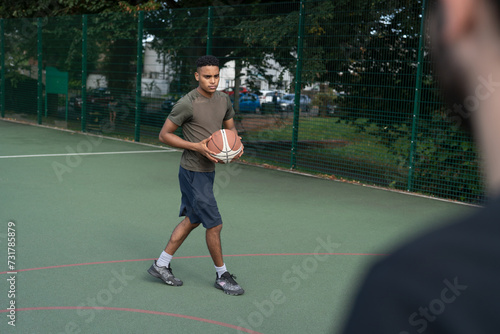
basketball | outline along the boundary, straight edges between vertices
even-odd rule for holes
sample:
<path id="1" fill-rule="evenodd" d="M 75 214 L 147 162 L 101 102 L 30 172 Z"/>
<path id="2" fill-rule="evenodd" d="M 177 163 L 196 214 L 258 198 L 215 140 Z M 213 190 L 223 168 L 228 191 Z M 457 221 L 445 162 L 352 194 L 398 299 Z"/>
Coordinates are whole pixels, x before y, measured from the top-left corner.
<path id="1" fill-rule="evenodd" d="M 221 129 L 212 134 L 212 138 L 207 144 L 208 149 L 215 153 L 217 153 L 212 155 L 213 156 L 223 163 L 229 163 L 241 152 L 242 148 L 242 144 L 238 136 L 234 131 Z"/>

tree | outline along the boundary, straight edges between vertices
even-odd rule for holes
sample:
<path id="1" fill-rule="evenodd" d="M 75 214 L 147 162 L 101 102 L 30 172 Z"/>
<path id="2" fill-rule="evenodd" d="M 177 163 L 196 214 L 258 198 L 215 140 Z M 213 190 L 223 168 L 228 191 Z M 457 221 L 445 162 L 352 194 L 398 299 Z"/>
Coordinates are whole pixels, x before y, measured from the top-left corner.
<path id="1" fill-rule="evenodd" d="M 238 74 L 243 67 L 253 67 L 256 71 L 255 75 L 272 79 L 265 73 L 267 56 L 273 52 L 264 52 L 260 49 L 249 48 L 243 43 L 244 33 L 241 29 L 237 29 L 240 22 L 247 20 L 255 20 L 254 25 L 259 23 L 263 13 L 267 10 L 276 11 L 275 7 L 284 8 L 275 4 L 270 6 L 265 5 L 268 1 L 245 1 L 245 5 L 242 5 L 243 1 L 228 1 L 180 1 L 166 2 L 170 7 L 163 10 L 148 13 L 145 26 L 145 32 L 152 37 L 151 45 L 160 54 L 171 60 L 171 67 L 176 69 L 174 76 L 178 78 L 173 84 L 173 91 L 187 91 L 195 84 L 193 76 L 194 62 L 198 57 L 207 54 L 207 33 L 209 15 L 208 6 L 213 4 L 211 21 L 212 31 L 212 44 L 211 53 L 219 58 L 221 68 L 229 61 L 235 61 L 235 69 Z M 239 88 L 235 86 L 235 108 L 238 107 Z M 239 75 L 235 76 L 235 85 L 239 87 Z M 288 12 L 298 6 L 288 4 Z"/>
<path id="2" fill-rule="evenodd" d="M 312 84 L 318 82 L 328 82 L 332 88 L 339 92 L 348 90 L 351 96 L 370 96 L 370 100 L 347 99 L 348 107 L 356 110 L 360 117 L 382 120 L 381 114 L 393 110 L 394 91 L 386 87 L 393 87 L 401 93 L 400 100 L 412 101 L 413 90 L 403 88 L 414 87 L 420 26 L 421 2 L 413 4 L 407 0 L 395 1 L 371 1 L 365 0 L 351 1 L 342 0 L 336 1 L 305 2 L 305 27 L 302 80 L 304 84 Z M 266 65 L 262 60 L 269 55 L 291 73 L 296 73 L 299 15 L 299 6 L 291 6 L 294 10 L 288 11 L 282 9 L 279 15 L 263 15 L 259 21 L 250 16 L 238 23 L 234 29 L 250 54 L 257 68 L 264 70 Z"/>
<path id="3" fill-rule="evenodd" d="M 169 60 L 178 80 L 173 83 L 175 90 L 186 90 L 193 85 L 192 69 L 196 58 L 206 53 L 208 17 L 208 6 L 214 4 L 212 53 L 221 59 L 221 66 L 234 59 L 243 67 L 252 68 L 256 77 L 273 80 L 266 72 L 273 60 L 284 71 L 295 73 L 297 61 L 299 2 L 266 4 L 269 1 L 247 1 L 244 6 L 240 0 L 210 1 L 205 0 L 185 1 L 99 1 L 67 0 L 63 1 L 48 0 L 39 2 L 20 1 L 0 8 L 1 15 L 8 12 L 13 16 L 49 14 L 59 15 L 101 12 L 89 17 L 89 42 L 94 41 L 89 48 L 89 70 L 98 70 L 106 72 L 112 85 L 120 89 L 131 89 L 135 67 L 137 26 L 136 17 L 137 10 L 147 10 L 144 31 L 153 48 L 163 57 Z M 308 84 L 327 81 L 335 91 L 348 91 L 351 97 L 343 100 L 346 108 L 354 110 L 362 117 L 366 117 L 382 124 L 386 119 L 382 115 L 394 110 L 394 88 L 399 94 L 400 106 L 409 111 L 412 100 L 417 58 L 418 34 L 421 22 L 420 16 L 421 3 L 407 0 L 378 1 L 366 0 L 350 1 L 349 0 L 305 2 L 306 24 L 304 40 L 302 82 Z M 61 25 L 48 32 L 44 43 L 51 49 L 60 48 L 57 54 L 45 53 L 44 61 L 64 68 L 79 63 L 81 37 L 78 24 L 71 33 Z M 73 41 L 64 45 L 55 45 L 59 39 L 72 35 Z M 56 18 L 62 23 L 72 17 L 64 16 Z M 107 55 L 104 59 L 98 59 L 101 54 Z"/>
<path id="4" fill-rule="evenodd" d="M 0 18 L 23 18 L 46 17 L 74 15 L 107 13 L 116 12 L 129 12 L 141 10 L 152 10 L 160 8 L 161 2 L 154 0 L 133 0 L 123 1 L 101 0 L 40 0 L 36 1 L 22 0 L 4 2 L 0 7 Z"/>

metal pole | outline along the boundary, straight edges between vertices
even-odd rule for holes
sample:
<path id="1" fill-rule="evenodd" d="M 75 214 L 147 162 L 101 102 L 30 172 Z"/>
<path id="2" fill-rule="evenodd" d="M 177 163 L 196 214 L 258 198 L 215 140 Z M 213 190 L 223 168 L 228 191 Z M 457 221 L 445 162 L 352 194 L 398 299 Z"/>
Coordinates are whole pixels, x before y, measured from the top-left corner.
<path id="1" fill-rule="evenodd" d="M 0 59 L 0 65 L 1 69 L 0 76 L 1 74 L 0 91 L 0 101 L 1 117 L 4 118 L 5 116 L 5 56 L 4 33 L 4 19 L 0 19 L 0 54 L 1 52 Z"/>
<path id="2" fill-rule="evenodd" d="M 137 60 L 136 83 L 136 103 L 135 126 L 135 141 L 138 142 L 140 141 L 141 105 L 142 87 L 143 55 L 143 30 L 144 12 L 139 10 L 138 25 L 137 52 Z"/>
<path id="3" fill-rule="evenodd" d="M 206 54 L 208 55 L 212 55 L 212 44 L 213 24 L 213 8 L 214 7 L 210 6 L 208 8 L 208 15 L 207 34 L 207 43 Z"/>
<path id="4" fill-rule="evenodd" d="M 66 122 L 68 121 L 68 117 L 69 101 L 69 87 L 67 87 L 66 92 L 66 97 L 65 114 L 65 120 Z"/>
<path id="5" fill-rule="evenodd" d="M 38 70 L 37 93 L 37 108 L 38 124 L 42 124 L 43 104 L 43 68 L 42 59 L 43 61 L 42 54 L 42 18 L 37 18 L 37 52 Z"/>
<path id="6" fill-rule="evenodd" d="M 302 71 L 302 57 L 303 47 L 305 19 L 305 2 L 301 0 L 300 4 L 299 21 L 298 41 L 297 60 L 295 90 L 295 104 L 294 108 L 293 129 L 292 137 L 291 156 L 291 162 L 290 169 L 296 169 L 296 160 L 298 137 L 299 120 L 300 112 L 300 99 L 302 83 L 301 79 Z"/>
<path id="7" fill-rule="evenodd" d="M 87 84 L 86 86 L 87 80 L 87 15 L 82 15 L 82 66 L 81 89 L 81 96 L 82 100 L 81 111 L 81 128 L 82 132 L 86 132 L 87 114 Z"/>
<path id="8" fill-rule="evenodd" d="M 413 191 L 413 181 L 415 157 L 416 143 L 417 130 L 418 124 L 418 119 L 421 101 L 422 74 L 423 60 L 423 52 L 424 24 L 425 9 L 426 5 L 426 0 L 423 0 L 422 4 L 421 21 L 419 40 L 418 60 L 417 67 L 417 74 L 415 91 L 414 106 L 412 124 L 412 129 L 410 150 L 408 180 L 407 191 Z"/>

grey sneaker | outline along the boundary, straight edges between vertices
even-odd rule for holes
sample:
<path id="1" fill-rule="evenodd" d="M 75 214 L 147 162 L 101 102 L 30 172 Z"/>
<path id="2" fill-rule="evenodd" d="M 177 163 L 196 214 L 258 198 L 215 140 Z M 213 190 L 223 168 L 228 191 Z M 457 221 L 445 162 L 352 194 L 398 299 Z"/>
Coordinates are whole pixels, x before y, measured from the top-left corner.
<path id="1" fill-rule="evenodd" d="M 218 274 L 214 285 L 214 286 L 219 289 L 223 290 L 226 294 L 233 295 L 241 295 L 245 292 L 244 291 L 238 284 L 234 279 L 237 276 L 232 275 L 228 272 L 225 272 L 219 279 Z"/>
<path id="2" fill-rule="evenodd" d="M 182 286 L 183 282 L 179 279 L 177 278 L 173 275 L 171 267 L 160 267 L 156 265 L 156 261 L 154 261 L 154 262 L 150 268 L 148 269 L 148 273 L 155 277 L 159 278 L 165 282 L 166 284 L 174 286 Z"/>

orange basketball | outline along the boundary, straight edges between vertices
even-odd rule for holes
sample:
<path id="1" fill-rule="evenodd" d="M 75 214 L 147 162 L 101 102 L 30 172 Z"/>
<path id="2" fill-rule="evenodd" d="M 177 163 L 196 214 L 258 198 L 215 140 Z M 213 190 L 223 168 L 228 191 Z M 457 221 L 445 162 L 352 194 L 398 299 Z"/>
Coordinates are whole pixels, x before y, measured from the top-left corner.
<path id="1" fill-rule="evenodd" d="M 221 129 L 212 134 L 211 140 L 207 143 L 207 147 L 213 152 L 215 153 L 213 156 L 223 163 L 229 163 L 241 152 L 242 148 L 242 144 L 238 136 L 234 131 Z"/>

